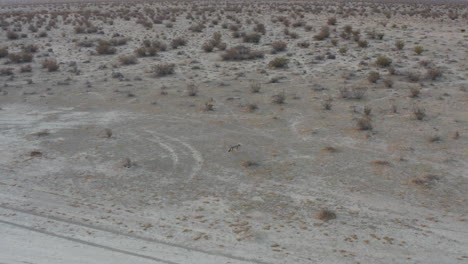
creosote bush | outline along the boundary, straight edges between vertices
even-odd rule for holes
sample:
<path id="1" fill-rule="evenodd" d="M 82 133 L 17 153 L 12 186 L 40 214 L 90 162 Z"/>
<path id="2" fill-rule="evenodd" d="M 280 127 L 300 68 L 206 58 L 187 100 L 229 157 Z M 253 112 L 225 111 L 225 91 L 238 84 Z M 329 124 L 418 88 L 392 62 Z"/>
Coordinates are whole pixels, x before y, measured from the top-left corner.
<path id="1" fill-rule="evenodd" d="M 187 40 L 181 37 L 180 37 L 173 39 L 170 44 L 173 49 L 176 49 L 181 46 L 185 46 L 187 44 Z"/>
<path id="2" fill-rule="evenodd" d="M 33 58 L 33 54 L 28 52 L 18 52 L 16 53 L 9 53 L 9 56 L 8 54 L 9 60 L 13 63 L 22 63 L 31 62 Z"/>
<path id="3" fill-rule="evenodd" d="M 312 37 L 316 40 L 320 41 L 324 40 L 330 36 L 330 30 L 328 26 L 323 26 L 325 27 L 322 27 L 320 32 Z"/>
<path id="4" fill-rule="evenodd" d="M 261 38 L 261 35 L 258 33 L 251 33 L 249 34 L 245 34 L 243 37 L 243 42 L 250 43 L 259 43 Z"/>

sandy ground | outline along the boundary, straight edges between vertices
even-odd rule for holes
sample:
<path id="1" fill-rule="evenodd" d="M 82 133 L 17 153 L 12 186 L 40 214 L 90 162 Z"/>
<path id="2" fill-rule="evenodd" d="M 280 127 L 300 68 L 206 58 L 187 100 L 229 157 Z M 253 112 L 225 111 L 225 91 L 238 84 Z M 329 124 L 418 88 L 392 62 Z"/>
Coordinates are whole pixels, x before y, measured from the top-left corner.
<path id="1" fill-rule="evenodd" d="M 367 263 L 465 263 L 468 259 L 467 219 L 468 169 L 467 135 L 468 131 L 468 81 L 466 17 L 467 8 L 457 8 L 460 16 L 454 20 L 447 18 L 448 9 L 427 5 L 444 16 L 433 19 L 401 14 L 402 10 L 414 10 L 414 6 L 390 5 L 396 12 L 388 19 L 381 13 L 367 12 L 367 16 L 345 16 L 337 14 L 338 25 L 331 26 L 331 38 L 340 40 L 335 48 L 329 39 L 317 42 L 313 37 L 333 14 L 304 12 L 304 21 L 313 27 L 311 31 L 290 27 L 300 38 L 294 39 L 283 35 L 284 24 L 271 22 L 272 18 L 291 14 L 260 3 L 261 14 L 249 16 L 247 11 L 235 15 L 243 22 L 241 31 L 250 32 L 254 25 L 245 21 L 252 19 L 265 24 L 266 31 L 259 44 L 244 44 L 265 53 L 265 58 L 246 61 L 223 61 L 218 50 L 207 54 L 200 47 L 217 31 L 229 48 L 242 43 L 242 39 L 231 37 L 231 31 L 220 26 L 232 12 L 206 11 L 208 22 L 220 14 L 222 18 L 218 25 L 208 26 L 200 33 L 189 32 L 188 10 L 177 13 L 172 28 L 156 23 L 149 31 L 139 24 L 115 16 L 113 26 L 91 16 L 90 21 L 104 33 L 78 34 L 58 16 L 57 28 L 51 27 L 46 38 L 36 38 L 25 23 L 21 32 L 29 34 L 26 38 L 7 40 L 6 32 L 13 24 L 0 31 L 1 46 L 7 46 L 10 54 L 28 43 L 39 47 L 32 63 L 14 64 L 7 57 L 0 58 L 1 68 L 13 68 L 14 74 L 0 77 L 0 263 Z M 2 14 L 12 11 L 55 13 L 65 10 L 80 14 L 85 10 L 140 10 L 172 7 L 156 3 L 130 6 L 59 5 L 3 8 Z M 117 57 L 131 54 L 146 39 L 158 39 L 168 44 L 179 35 L 189 40 L 186 46 L 159 52 L 156 57 L 140 57 L 135 65 L 121 65 Z M 95 47 L 78 47 L 77 43 L 85 39 L 110 39 L 115 32 L 129 38 L 128 44 L 118 47 L 115 55 L 96 55 Z M 339 35 L 348 24 L 361 31 L 361 38 L 369 41 L 369 47 L 360 49 L 354 41 L 341 39 Z M 157 78 L 148 70 L 159 63 L 175 63 L 175 74 Z M 367 91 L 362 99 L 343 99 L 338 91 L 344 87 L 366 87 Z M 356 128 L 356 119 L 362 118 L 365 106 L 371 109 L 372 130 L 362 131 Z M 389 56 L 398 74 L 388 75 L 389 69 L 376 67 L 373 62 L 381 55 Z M 443 70 L 443 76 L 435 80 L 423 78 L 429 64 Z M 289 58 L 289 68 L 273 69 L 267 64 L 276 57 Z M 57 59 L 60 69 L 50 73 L 40 65 L 45 58 Z M 271 42 L 283 39 L 288 45 L 287 51 L 271 54 Z M 326 209 L 335 213 L 336 217 L 327 222 L 316 215 Z M 418 105 L 427 111 L 423 120 L 417 120 L 412 111 Z M 366 79 L 370 71 L 378 71 L 382 78 L 373 84 Z M 369 30 L 386 33 L 382 40 L 366 38 Z M 198 96 L 188 96 L 186 89 L 191 82 L 198 87 Z M 284 92 L 285 104 L 272 104 L 272 96 Z M 422 78 L 414 83 L 408 80 L 409 72 L 419 72 Z M 332 98 L 332 110 L 323 110 L 322 103 L 326 97 Z M 252 80 L 262 85 L 259 93 L 250 92 Z M 19 73 L 19 67 L 31 64 L 32 72 Z M 405 40 L 403 51 L 395 48 L 395 40 Z M 412 49 L 419 44 L 426 50 L 419 56 Z M 205 111 L 205 103 L 212 99 L 214 111 Z M 413 98 L 407 95 L 416 87 L 421 94 Z M 302 40 L 311 44 L 306 49 L 296 46 Z M 392 79 L 393 87 L 385 87 L 383 79 Z M 239 143 L 240 150 L 228 152 L 229 147 Z M 248 111 L 248 104 L 256 104 L 259 109 Z M 2 21 L 11 21 L 14 17 L 2 16 Z M 348 49 L 345 55 L 338 52 L 343 46 Z M 106 137 L 106 129 L 112 130 L 112 136 Z"/>

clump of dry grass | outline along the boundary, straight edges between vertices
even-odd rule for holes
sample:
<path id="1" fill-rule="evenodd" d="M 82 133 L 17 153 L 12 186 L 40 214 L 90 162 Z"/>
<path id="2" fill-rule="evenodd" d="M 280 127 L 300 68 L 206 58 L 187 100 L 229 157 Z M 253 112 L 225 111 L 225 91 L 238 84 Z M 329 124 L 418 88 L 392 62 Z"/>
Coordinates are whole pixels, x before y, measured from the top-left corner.
<path id="1" fill-rule="evenodd" d="M 326 222 L 333 219 L 336 219 L 336 213 L 333 212 L 333 211 L 325 209 L 317 213 L 315 216 L 318 219 Z"/>
<path id="2" fill-rule="evenodd" d="M 247 34 L 243 35 L 243 42 L 250 43 L 259 43 L 261 39 L 261 35 L 257 33 L 249 33 L 251 34 Z"/>
<path id="3" fill-rule="evenodd" d="M 427 139 L 428 142 L 431 143 L 438 142 L 442 140 L 440 136 L 438 135 L 431 135 L 433 136 L 429 136 Z"/>
<path id="4" fill-rule="evenodd" d="M 403 49 L 405 45 L 404 41 L 400 40 L 396 40 L 398 41 L 395 41 L 395 46 L 398 50 L 402 50 Z"/>
<path id="5" fill-rule="evenodd" d="M 419 87 L 413 86 L 414 87 L 410 87 L 410 91 L 409 95 L 412 99 L 413 98 L 419 97 L 421 91 Z"/>
<path id="6" fill-rule="evenodd" d="M 426 77 L 431 80 L 435 80 L 443 76 L 443 71 L 439 68 L 429 68 L 426 73 Z"/>
<path id="7" fill-rule="evenodd" d="M 253 112 L 258 109 L 258 105 L 254 103 L 250 103 L 252 104 L 247 104 L 246 108 L 248 112 L 251 112 L 249 113 Z"/>

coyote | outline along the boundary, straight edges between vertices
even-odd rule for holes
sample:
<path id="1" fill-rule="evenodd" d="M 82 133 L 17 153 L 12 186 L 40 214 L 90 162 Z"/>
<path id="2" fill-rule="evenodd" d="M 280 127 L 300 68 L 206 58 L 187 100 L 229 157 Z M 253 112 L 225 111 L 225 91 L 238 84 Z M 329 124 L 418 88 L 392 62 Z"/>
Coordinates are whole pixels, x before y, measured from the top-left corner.
<path id="1" fill-rule="evenodd" d="M 228 152 L 233 152 L 235 150 L 239 150 L 239 149 L 241 145 L 240 142 L 239 144 L 231 146 L 229 148 Z"/>

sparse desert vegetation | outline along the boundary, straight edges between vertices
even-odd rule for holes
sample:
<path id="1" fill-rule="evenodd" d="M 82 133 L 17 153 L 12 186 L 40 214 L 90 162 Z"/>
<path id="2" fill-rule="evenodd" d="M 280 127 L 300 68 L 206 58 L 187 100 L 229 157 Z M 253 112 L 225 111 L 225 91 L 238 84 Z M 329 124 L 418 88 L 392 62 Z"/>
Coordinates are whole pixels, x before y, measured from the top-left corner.
<path id="1" fill-rule="evenodd" d="M 242 263 L 380 263 L 461 263 L 467 259 L 468 239 L 463 231 L 468 229 L 466 162 L 468 110 L 467 35 L 468 10 L 467 1 L 261 1 L 33 1 L 4 0 L 0 5 L 0 206 L 0 262 L 13 263 L 122 263 Z"/>

